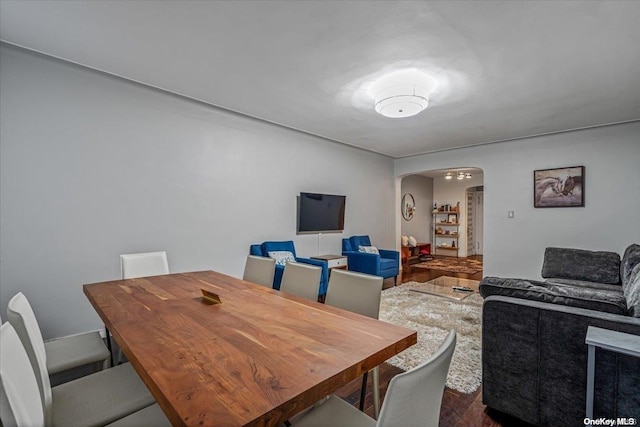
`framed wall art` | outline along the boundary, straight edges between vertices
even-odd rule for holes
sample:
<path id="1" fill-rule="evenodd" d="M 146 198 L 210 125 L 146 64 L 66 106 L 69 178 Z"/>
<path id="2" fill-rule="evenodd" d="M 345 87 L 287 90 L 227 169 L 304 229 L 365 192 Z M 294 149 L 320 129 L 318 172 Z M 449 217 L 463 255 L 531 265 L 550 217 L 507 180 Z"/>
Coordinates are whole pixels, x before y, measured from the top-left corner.
<path id="1" fill-rule="evenodd" d="M 561 168 L 538 170 L 534 171 L 534 208 L 560 207 L 585 207 L 584 188 L 584 184 L 585 166 L 574 166 Z"/>

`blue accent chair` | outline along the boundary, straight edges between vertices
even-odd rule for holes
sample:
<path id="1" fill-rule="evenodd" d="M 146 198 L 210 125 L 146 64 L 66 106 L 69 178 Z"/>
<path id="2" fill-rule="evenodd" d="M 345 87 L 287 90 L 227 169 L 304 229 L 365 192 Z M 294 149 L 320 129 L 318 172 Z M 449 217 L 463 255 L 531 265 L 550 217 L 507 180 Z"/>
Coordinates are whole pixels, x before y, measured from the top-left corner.
<path id="1" fill-rule="evenodd" d="M 349 238 L 342 239 L 342 255 L 348 257 L 348 270 L 379 276 L 385 278 L 394 277 L 394 285 L 397 284 L 397 277 L 399 273 L 400 257 L 399 252 L 394 250 L 386 250 L 378 248 L 379 254 L 374 254 L 359 252 L 359 246 L 372 246 L 370 239 L 368 235 L 361 236 L 353 236 Z"/>
<path id="2" fill-rule="evenodd" d="M 265 257 L 269 257 L 268 252 L 275 251 L 288 251 L 292 253 L 297 262 L 318 266 L 322 268 L 321 276 L 320 280 L 319 297 L 326 295 L 328 284 L 328 279 L 329 275 L 327 262 L 325 261 L 299 257 L 296 256 L 294 241 L 267 241 L 260 244 L 252 244 L 250 247 L 250 254 Z M 273 285 L 273 289 L 279 290 L 285 266 L 281 265 L 276 265 L 274 280 Z"/>

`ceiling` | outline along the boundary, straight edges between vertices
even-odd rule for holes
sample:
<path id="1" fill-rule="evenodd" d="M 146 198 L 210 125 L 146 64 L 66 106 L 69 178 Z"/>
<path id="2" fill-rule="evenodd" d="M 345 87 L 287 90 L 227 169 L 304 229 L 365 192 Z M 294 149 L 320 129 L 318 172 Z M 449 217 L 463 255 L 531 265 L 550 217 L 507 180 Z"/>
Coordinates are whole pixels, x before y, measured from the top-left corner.
<path id="1" fill-rule="evenodd" d="M 636 1 L 472 1 L 422 2 L 400 1 L 259 1 L 0 1 L 0 38 L 6 42 L 31 49 L 261 119 L 396 158 L 435 151 L 640 119 L 640 2 Z M 376 78 L 400 68 L 416 68 L 438 81 L 427 109 L 416 116 L 394 120 L 375 113 L 368 88 Z"/>

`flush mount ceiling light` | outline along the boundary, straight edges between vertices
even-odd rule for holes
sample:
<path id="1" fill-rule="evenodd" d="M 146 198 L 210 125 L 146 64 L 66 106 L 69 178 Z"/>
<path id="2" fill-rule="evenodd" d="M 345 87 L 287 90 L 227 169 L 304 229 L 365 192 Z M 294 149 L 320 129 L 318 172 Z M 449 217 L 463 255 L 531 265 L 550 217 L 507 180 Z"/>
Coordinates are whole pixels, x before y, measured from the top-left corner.
<path id="1" fill-rule="evenodd" d="M 414 69 L 393 72 L 381 78 L 373 85 L 372 90 L 375 106 L 375 111 L 384 116 L 392 118 L 401 118 L 413 116 L 424 110 L 429 104 L 429 95 L 435 86 L 433 79 L 425 74 Z"/>
<path id="2" fill-rule="evenodd" d="M 448 172 L 450 173 L 448 173 L 445 175 L 445 179 L 450 180 L 453 178 L 452 173 Z"/>
<path id="3" fill-rule="evenodd" d="M 463 180 L 465 178 L 465 174 L 463 172 L 459 172 L 457 178 L 459 180 Z"/>

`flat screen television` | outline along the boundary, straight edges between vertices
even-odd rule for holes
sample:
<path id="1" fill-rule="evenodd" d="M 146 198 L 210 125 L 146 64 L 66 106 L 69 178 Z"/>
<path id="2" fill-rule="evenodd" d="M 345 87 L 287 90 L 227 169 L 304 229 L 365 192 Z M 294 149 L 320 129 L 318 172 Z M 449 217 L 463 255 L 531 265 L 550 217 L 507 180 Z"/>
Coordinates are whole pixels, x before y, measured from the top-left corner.
<path id="1" fill-rule="evenodd" d="M 336 233 L 344 231 L 344 220 L 346 200 L 346 196 L 301 192 L 298 198 L 297 223 L 297 234 L 326 233 Z"/>

